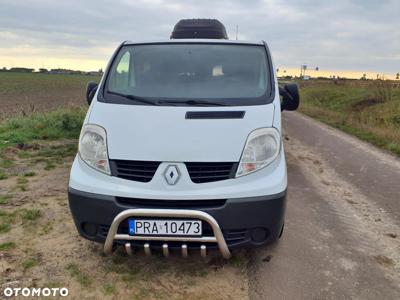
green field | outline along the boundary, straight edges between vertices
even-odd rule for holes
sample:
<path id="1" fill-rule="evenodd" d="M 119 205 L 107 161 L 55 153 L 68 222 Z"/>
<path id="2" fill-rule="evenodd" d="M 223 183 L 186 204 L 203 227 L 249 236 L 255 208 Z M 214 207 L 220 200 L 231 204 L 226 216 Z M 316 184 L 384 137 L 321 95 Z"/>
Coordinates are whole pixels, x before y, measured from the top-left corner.
<path id="1" fill-rule="evenodd" d="M 329 124 L 342 130 L 389 151 L 400 156 L 400 83 L 392 81 L 340 81 L 336 82 L 328 80 L 322 81 L 312 81 L 306 82 L 300 82 L 301 102 L 300 111 L 312 117 Z"/>
<path id="2" fill-rule="evenodd" d="M 53 93 L 57 91 L 61 93 L 73 91 L 77 90 L 81 91 L 89 81 L 99 81 L 99 76 L 81 75 L 53 74 L 31 73 L 4 72 L 0 72 L 0 97 L 26 96 L 35 95 L 43 95 L 49 92 Z"/>
<path id="3" fill-rule="evenodd" d="M 85 104 L 85 90 L 86 84 L 90 81 L 94 81 L 99 82 L 100 76 L 77 75 L 57 74 L 23 73 L 11 72 L 0 72 L 0 119 L 29 114 L 33 112 L 40 112 L 49 111 L 63 107 L 70 106 L 79 106 Z"/>

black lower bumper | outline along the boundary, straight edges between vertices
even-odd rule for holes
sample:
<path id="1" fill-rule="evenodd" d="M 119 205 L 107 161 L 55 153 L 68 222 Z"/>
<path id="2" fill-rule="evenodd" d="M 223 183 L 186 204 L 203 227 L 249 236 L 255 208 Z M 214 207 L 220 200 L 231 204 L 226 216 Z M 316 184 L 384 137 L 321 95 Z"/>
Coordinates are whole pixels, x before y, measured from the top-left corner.
<path id="1" fill-rule="evenodd" d="M 216 219 L 224 235 L 227 245 L 231 248 L 260 246 L 271 243 L 279 237 L 284 221 L 286 201 L 286 191 L 278 194 L 265 196 L 219 200 L 160 200 L 125 198 L 82 192 L 70 188 L 68 193 L 70 209 L 76 226 L 81 236 L 97 242 L 104 242 L 111 224 L 116 215 L 124 210 L 132 208 L 157 208 L 180 209 L 193 209 L 206 212 Z M 127 233 L 127 225 L 122 222 L 118 232 Z M 212 229 L 203 223 L 203 232 L 206 233 Z M 133 246 L 141 246 L 144 242 L 132 241 Z"/>

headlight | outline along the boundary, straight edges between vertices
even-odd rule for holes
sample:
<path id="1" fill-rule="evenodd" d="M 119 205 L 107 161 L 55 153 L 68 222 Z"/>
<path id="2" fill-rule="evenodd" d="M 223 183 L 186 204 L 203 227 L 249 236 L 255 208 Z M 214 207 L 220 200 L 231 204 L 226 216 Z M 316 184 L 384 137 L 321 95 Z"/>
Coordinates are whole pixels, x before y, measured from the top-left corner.
<path id="1" fill-rule="evenodd" d="M 107 143 L 106 132 L 104 128 L 100 126 L 92 124 L 88 124 L 83 126 L 80 136 L 79 141 L 79 154 L 82 160 L 91 167 L 104 173 L 110 174 L 110 170 L 108 158 Z"/>
<path id="2" fill-rule="evenodd" d="M 276 159 L 280 151 L 281 140 L 281 136 L 278 130 L 274 128 L 262 128 L 252 131 L 247 139 L 242 155 L 236 175 L 236 177 L 242 176 L 256 171 L 266 166 Z"/>

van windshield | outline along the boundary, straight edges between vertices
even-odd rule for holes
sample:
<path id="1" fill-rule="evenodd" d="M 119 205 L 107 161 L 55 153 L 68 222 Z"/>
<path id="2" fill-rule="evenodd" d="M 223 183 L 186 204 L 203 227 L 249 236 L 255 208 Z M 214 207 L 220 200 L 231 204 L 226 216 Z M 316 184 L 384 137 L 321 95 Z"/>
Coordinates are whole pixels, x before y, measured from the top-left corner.
<path id="1" fill-rule="evenodd" d="M 269 64 L 266 53 L 265 47 L 256 45 L 218 44 L 202 44 L 168 43 L 166 44 L 151 44 L 123 46 L 116 57 L 107 77 L 104 95 L 106 102 L 132 102 L 132 104 L 143 104 L 145 99 L 161 103 L 179 105 L 191 105 L 211 103 L 221 105 L 254 105 L 266 103 L 271 89 Z"/>

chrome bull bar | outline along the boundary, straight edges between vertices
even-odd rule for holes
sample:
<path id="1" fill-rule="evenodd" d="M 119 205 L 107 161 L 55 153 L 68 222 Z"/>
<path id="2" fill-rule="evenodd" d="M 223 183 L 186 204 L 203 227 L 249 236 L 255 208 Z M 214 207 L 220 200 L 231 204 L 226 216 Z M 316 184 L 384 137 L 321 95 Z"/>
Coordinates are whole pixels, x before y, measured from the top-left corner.
<path id="1" fill-rule="evenodd" d="M 161 209 L 127 209 L 118 214 L 113 221 L 108 232 L 104 247 L 104 254 L 112 254 L 113 243 L 115 239 L 129 241 L 133 240 L 152 241 L 162 241 L 166 242 L 171 241 L 189 242 L 210 243 L 217 243 L 222 256 L 226 259 L 230 259 L 231 255 L 230 251 L 227 245 L 221 230 L 216 220 L 210 215 L 204 212 L 196 210 L 183 210 Z M 121 222 L 129 217 L 156 217 L 179 218 L 192 218 L 201 220 L 207 222 L 212 228 L 214 236 L 191 237 L 159 236 L 133 236 L 126 234 L 118 234 L 117 231 Z M 144 248 L 146 254 L 151 255 L 150 243 L 145 243 Z M 182 255 L 186 257 L 188 253 L 187 245 L 182 243 Z M 163 252 L 165 256 L 169 256 L 168 244 L 164 243 L 163 246 Z M 130 242 L 125 244 L 128 255 L 133 254 Z M 202 257 L 206 256 L 206 247 L 203 243 L 200 247 Z"/>

